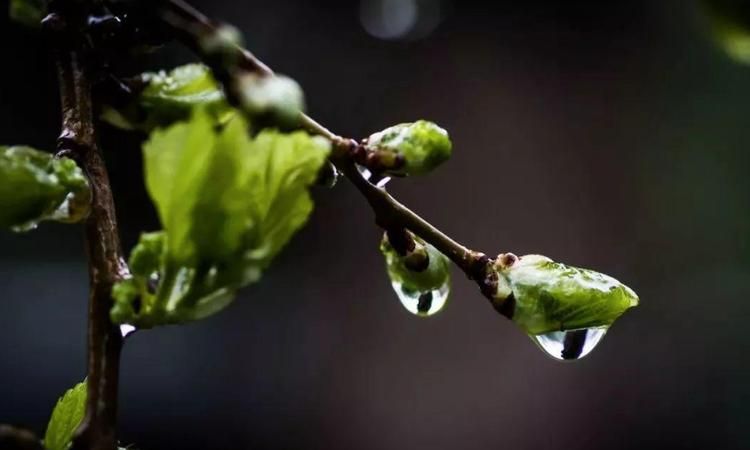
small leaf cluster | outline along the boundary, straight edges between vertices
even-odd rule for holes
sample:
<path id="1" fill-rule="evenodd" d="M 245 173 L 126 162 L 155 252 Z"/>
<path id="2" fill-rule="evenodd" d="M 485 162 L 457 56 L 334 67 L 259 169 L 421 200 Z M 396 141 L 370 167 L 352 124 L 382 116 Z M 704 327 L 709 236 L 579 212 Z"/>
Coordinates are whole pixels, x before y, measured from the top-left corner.
<path id="1" fill-rule="evenodd" d="M 157 128 L 167 126 L 175 122 L 187 120 L 196 108 L 203 108 L 217 123 L 226 123 L 235 112 L 226 101 L 224 95 L 207 67 L 197 63 L 180 66 L 169 71 L 146 72 L 130 82 L 132 89 L 139 91 L 129 104 L 121 107 L 105 106 L 101 118 L 112 125 L 125 130 L 140 130 L 148 133 Z"/>
<path id="2" fill-rule="evenodd" d="M 313 205 L 308 189 L 314 182 L 330 151 L 329 141 L 300 132 L 284 133 L 266 128 L 253 137 L 248 133 L 249 125 L 241 115 L 234 115 L 226 125 L 218 126 L 206 109 L 198 108 L 188 121 L 177 123 L 167 128 L 155 130 L 144 146 L 146 186 L 155 205 L 164 231 L 144 235 L 129 257 L 133 277 L 117 285 L 113 291 L 115 302 L 111 315 L 115 322 L 132 324 L 142 328 L 168 323 L 178 323 L 203 318 L 225 307 L 232 299 L 236 290 L 259 279 L 262 273 L 310 215 Z"/>
<path id="3" fill-rule="evenodd" d="M 207 66 L 195 63 L 180 66 L 169 71 L 147 72 L 128 82 L 138 93 L 127 105 L 116 107 L 109 105 L 103 109 L 102 119 L 116 127 L 127 130 L 140 130 L 148 133 L 157 128 L 167 126 L 177 121 L 187 120 L 197 106 L 205 109 L 217 123 L 224 124 L 239 111 L 230 106 L 223 91 Z M 294 127 L 299 121 L 299 116 L 304 106 L 304 94 L 296 81 L 284 76 L 266 76 L 248 73 L 237 77 L 234 87 L 240 100 L 239 110 L 258 128 L 269 126 L 285 129 Z"/>
<path id="4" fill-rule="evenodd" d="M 70 222 L 80 220 L 87 210 L 90 193 L 88 183 L 83 173 L 73 160 L 66 158 L 56 158 L 50 154 L 28 147 L 16 146 L 14 147 L 0 147 L 0 203 L 0 227 L 21 230 L 32 228 L 41 220 L 56 220 Z"/>

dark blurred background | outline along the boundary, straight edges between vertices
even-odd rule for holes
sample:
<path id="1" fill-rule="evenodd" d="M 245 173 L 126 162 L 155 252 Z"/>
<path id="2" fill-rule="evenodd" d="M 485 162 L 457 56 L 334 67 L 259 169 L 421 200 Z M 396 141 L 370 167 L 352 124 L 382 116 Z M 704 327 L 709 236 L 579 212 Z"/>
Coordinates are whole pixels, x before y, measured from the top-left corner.
<path id="1" fill-rule="evenodd" d="M 452 297 L 444 312 L 431 319 L 414 318 L 401 307 L 387 281 L 370 210 L 348 183 L 315 192 L 317 208 L 307 227 L 295 238 L 260 283 L 244 290 L 229 310 L 199 323 L 139 333 L 129 339 L 122 358 L 120 426 L 122 440 L 144 450 L 251 449 L 745 449 L 750 448 L 750 305 L 750 66 L 737 65 L 712 44 L 700 9 L 693 1 L 561 2 L 499 2 L 420 0 L 370 0 L 343 2 L 206 0 L 195 2 L 211 14 L 234 23 L 245 32 L 249 48 L 278 71 L 293 76 L 305 87 L 310 114 L 341 134 L 360 137 L 400 121 L 429 117 L 451 131 L 456 151 L 451 162 L 429 177 L 393 182 L 389 187 L 399 198 L 466 245 L 487 252 L 541 253 L 574 265 L 596 268 L 626 282 L 640 294 L 642 305 L 623 316 L 592 355 L 572 364 L 547 358 L 524 334 L 494 311 L 462 274 L 455 272 Z M 0 419 L 42 432 L 58 395 L 85 376 L 86 275 L 81 229 L 69 226 L 44 224 L 38 231 L 20 236 L 0 232 Z M 52 148 L 59 126 L 56 84 L 51 58 L 35 33 L 3 21 L 0 31 L 4 60 L 0 76 L 0 141 Z M 139 232 L 158 227 L 143 186 L 138 139 L 106 128 L 100 136 L 110 168 L 126 248 L 131 248 Z M 142 67 L 167 68 L 190 59 L 186 52 L 170 47 L 140 63 Z"/>

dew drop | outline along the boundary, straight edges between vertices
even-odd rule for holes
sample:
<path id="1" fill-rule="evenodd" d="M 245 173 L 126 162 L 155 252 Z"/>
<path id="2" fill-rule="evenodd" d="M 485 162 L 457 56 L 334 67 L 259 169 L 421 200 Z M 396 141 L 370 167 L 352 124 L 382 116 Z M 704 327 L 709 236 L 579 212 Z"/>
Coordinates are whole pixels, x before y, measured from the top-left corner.
<path id="1" fill-rule="evenodd" d="M 580 359 L 588 355 L 601 341 L 607 331 L 607 327 L 596 327 L 592 328 L 563 331 L 557 331 L 539 335 L 532 335 L 530 336 L 539 346 L 545 353 L 554 358 L 560 360 L 573 360 Z"/>
<path id="2" fill-rule="evenodd" d="M 403 287 L 402 283 L 393 281 L 392 286 L 403 306 L 412 314 L 422 317 L 426 317 L 434 315 L 443 309 L 445 305 L 450 291 L 450 287 L 448 283 L 445 284 L 438 289 L 422 292 L 409 290 Z"/>
<path id="3" fill-rule="evenodd" d="M 135 326 L 128 324 L 124 324 L 120 325 L 120 331 L 123 338 L 126 338 L 137 330 Z"/>
<path id="4" fill-rule="evenodd" d="M 358 164 L 356 166 L 360 174 L 367 180 L 375 185 L 380 188 L 384 188 L 391 179 L 391 177 L 374 174 L 367 168 Z"/>

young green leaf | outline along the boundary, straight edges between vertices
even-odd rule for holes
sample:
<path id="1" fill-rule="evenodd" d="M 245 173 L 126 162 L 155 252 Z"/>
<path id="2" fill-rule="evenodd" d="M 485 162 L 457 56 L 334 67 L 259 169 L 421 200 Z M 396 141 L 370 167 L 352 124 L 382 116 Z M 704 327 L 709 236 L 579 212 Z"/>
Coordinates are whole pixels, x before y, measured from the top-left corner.
<path id="1" fill-rule="evenodd" d="M 75 431 L 84 417 L 87 394 L 85 381 L 78 384 L 66 392 L 58 401 L 53 411 L 48 424 L 44 439 L 44 445 L 47 450 L 68 450 Z"/>
<path id="2" fill-rule="evenodd" d="M 74 222 L 83 218 L 87 212 L 90 192 L 86 178 L 74 161 L 66 158 L 56 158 L 49 154 L 27 147 L 0 147 L 0 227 L 12 228 L 17 231 L 23 231 L 34 228 L 41 220 L 54 220 L 68 222 Z"/>
<path id="3" fill-rule="evenodd" d="M 155 128 L 168 126 L 176 122 L 188 119 L 195 108 L 203 108 L 217 123 L 226 123 L 234 113 L 226 101 L 223 93 L 207 67 L 201 64 L 188 64 L 169 71 L 149 72 L 142 74 L 136 84 L 144 86 L 131 104 L 119 109 L 109 106 L 104 108 L 102 119 L 116 127 L 129 130 L 140 130 L 149 132 Z"/>
<path id="4" fill-rule="evenodd" d="M 294 234 L 306 221 L 313 207 L 308 188 L 315 180 L 330 151 L 330 145 L 326 140 L 298 132 L 287 134 L 266 130 L 251 139 L 244 120 L 239 115 L 218 130 L 207 113 L 199 109 L 189 121 L 155 132 L 144 146 L 144 158 L 147 188 L 156 206 L 164 231 L 158 234 L 145 234 L 130 256 L 134 278 L 118 284 L 113 291 L 115 306 L 112 311 L 113 320 L 142 327 L 200 319 L 221 309 L 229 303 L 237 289 L 255 281 Z M 157 279 L 158 283 L 155 293 L 152 286 Z"/>
<path id="5" fill-rule="evenodd" d="M 46 8 L 44 0 L 10 0 L 9 9 L 9 14 L 10 18 L 17 22 L 30 27 L 39 27 L 42 19 L 44 17 Z"/>
<path id="6" fill-rule="evenodd" d="M 495 307 L 531 335 L 539 335 L 550 332 L 582 329 L 596 327 L 608 327 L 628 309 L 637 305 L 639 301 L 638 296 L 629 288 L 613 278 L 594 271 L 567 266 L 540 255 L 529 255 L 518 257 L 512 254 L 503 254 L 497 257 L 495 265 L 498 282 L 498 289 L 494 303 Z"/>
<path id="7" fill-rule="evenodd" d="M 209 68 L 201 64 L 188 64 L 174 69 L 169 72 L 144 73 L 133 84 L 137 94 L 129 104 L 120 107 L 106 106 L 102 114 L 102 119 L 116 127 L 128 130 L 140 130 L 149 132 L 156 128 L 168 126 L 179 121 L 187 120 L 196 108 L 201 108 L 208 112 L 215 123 L 226 124 L 237 111 L 230 107 L 219 84 L 215 80 Z M 300 113 L 304 108 L 304 96 L 301 88 L 293 79 L 283 76 L 262 76 L 250 73 L 237 77 L 235 88 L 239 94 L 241 111 L 259 128 L 266 126 L 290 128 L 298 124 Z"/>
<path id="8" fill-rule="evenodd" d="M 396 176 L 417 175 L 422 175 L 430 172 L 449 159 L 452 151 L 452 144 L 446 131 L 430 121 L 419 120 L 413 123 L 405 123 L 393 126 L 372 135 L 367 139 L 366 144 L 375 154 L 385 172 Z"/>

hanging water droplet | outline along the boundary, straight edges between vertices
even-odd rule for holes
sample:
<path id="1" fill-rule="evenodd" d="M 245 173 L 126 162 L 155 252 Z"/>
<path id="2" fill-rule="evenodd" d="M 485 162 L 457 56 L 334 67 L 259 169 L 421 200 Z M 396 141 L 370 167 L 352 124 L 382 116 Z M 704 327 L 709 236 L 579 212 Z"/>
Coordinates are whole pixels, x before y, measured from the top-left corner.
<path id="1" fill-rule="evenodd" d="M 123 338 L 126 338 L 137 330 L 135 326 L 128 324 L 124 324 L 120 325 L 120 331 Z"/>
<path id="2" fill-rule="evenodd" d="M 380 188 L 384 188 L 391 179 L 391 177 L 377 174 L 374 174 L 367 168 L 358 164 L 356 166 L 360 174 L 367 180 L 374 184 Z"/>
<path id="3" fill-rule="evenodd" d="M 574 360 L 582 358 L 588 355 L 601 341 L 607 331 L 608 327 L 596 327 L 592 328 L 563 331 L 557 331 L 539 335 L 529 335 L 543 351 L 552 357 L 559 360 Z"/>
<path id="4" fill-rule="evenodd" d="M 341 172 L 331 163 L 325 163 L 319 171 L 317 179 L 315 184 L 328 188 L 333 188 L 337 183 L 341 176 Z"/>
<path id="5" fill-rule="evenodd" d="M 400 282 L 392 281 L 392 286 L 403 306 L 410 312 L 418 316 L 425 317 L 431 316 L 442 310 L 447 301 L 450 290 L 449 283 L 446 283 L 439 288 L 424 292 L 417 291 L 406 289 Z"/>

